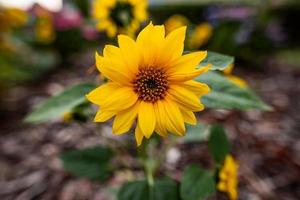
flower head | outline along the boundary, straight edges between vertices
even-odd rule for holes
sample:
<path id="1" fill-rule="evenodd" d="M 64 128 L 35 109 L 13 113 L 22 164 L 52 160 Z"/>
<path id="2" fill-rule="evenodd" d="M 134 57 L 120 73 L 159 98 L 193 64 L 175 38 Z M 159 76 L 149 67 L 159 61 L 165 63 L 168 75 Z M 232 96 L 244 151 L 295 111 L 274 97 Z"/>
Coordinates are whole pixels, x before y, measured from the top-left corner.
<path id="1" fill-rule="evenodd" d="M 205 84 L 197 82 L 192 79 L 207 71 L 209 66 L 197 69 L 198 64 L 206 57 L 207 51 L 201 51 L 183 55 L 184 43 L 186 27 L 182 27 L 172 32 L 165 37 L 165 30 L 164 26 L 154 26 L 151 22 L 138 36 L 136 41 L 125 35 L 118 35 L 118 41 L 119 47 L 110 45 L 106 45 L 103 51 L 103 56 L 96 54 L 96 65 L 99 70 L 109 81 L 105 84 L 97 88 L 88 94 L 87 97 L 91 102 L 100 106 L 100 109 L 96 115 L 95 122 L 103 122 L 115 116 L 113 126 L 113 133 L 118 134 L 127 133 L 136 120 L 135 133 L 137 144 L 140 145 L 144 137 L 149 138 L 154 131 L 164 137 L 171 133 L 181 136 L 185 135 L 185 122 L 191 124 L 196 124 L 196 119 L 193 112 L 204 110 L 204 105 L 200 102 L 199 97 L 209 92 L 209 87 Z"/>
<path id="2" fill-rule="evenodd" d="M 227 193 L 230 199 L 231 200 L 236 200 L 238 196 L 237 186 L 238 184 L 238 164 L 231 155 L 227 155 L 222 169 L 220 170 L 219 175 L 219 182 L 217 186 L 218 190 Z"/>
<path id="3" fill-rule="evenodd" d="M 146 12 L 147 4 L 147 0 L 94 0 L 93 4 L 92 17 L 96 20 L 97 24 L 97 29 L 106 31 L 109 37 L 113 38 L 119 33 L 125 33 L 131 36 L 135 35 L 134 34 L 140 26 L 140 24 L 147 19 L 147 10 Z"/>

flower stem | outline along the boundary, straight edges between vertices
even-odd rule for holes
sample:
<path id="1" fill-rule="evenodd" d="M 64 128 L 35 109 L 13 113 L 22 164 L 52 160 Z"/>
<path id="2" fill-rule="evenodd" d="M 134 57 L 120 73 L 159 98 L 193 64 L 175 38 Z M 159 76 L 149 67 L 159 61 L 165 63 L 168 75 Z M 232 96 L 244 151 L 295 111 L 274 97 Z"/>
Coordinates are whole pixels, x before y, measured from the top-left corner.
<path id="1" fill-rule="evenodd" d="M 151 167 L 152 166 L 150 166 L 146 164 L 145 167 L 145 169 L 147 177 L 147 181 L 150 187 L 153 187 L 154 185 L 154 172 Z"/>
<path id="2" fill-rule="evenodd" d="M 150 187 L 153 187 L 154 185 L 154 175 L 158 167 L 159 162 L 157 160 L 155 157 L 154 150 L 156 145 L 156 141 L 149 139 L 150 140 L 146 141 L 140 146 L 139 151 L 139 156 L 141 160 L 141 162 L 144 167 L 145 175 L 147 179 L 147 181 Z"/>

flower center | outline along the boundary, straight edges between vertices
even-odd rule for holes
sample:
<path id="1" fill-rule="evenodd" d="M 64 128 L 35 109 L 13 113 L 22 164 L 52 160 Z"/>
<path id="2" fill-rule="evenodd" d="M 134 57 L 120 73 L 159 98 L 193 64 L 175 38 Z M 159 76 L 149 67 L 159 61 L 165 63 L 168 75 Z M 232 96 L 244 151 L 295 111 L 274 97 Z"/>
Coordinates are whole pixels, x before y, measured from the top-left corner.
<path id="1" fill-rule="evenodd" d="M 161 69 L 152 67 L 146 67 L 148 68 L 144 68 L 140 69 L 134 81 L 133 80 L 134 90 L 138 95 L 141 100 L 154 103 L 155 101 L 163 99 L 166 95 L 166 94 L 168 87 L 168 81 L 165 73 L 166 72 Z"/>
<path id="2" fill-rule="evenodd" d="M 110 14 L 111 19 L 115 22 L 118 27 L 125 27 L 129 25 L 133 16 L 133 8 L 131 4 L 122 2 L 117 2 L 114 8 L 111 9 Z"/>

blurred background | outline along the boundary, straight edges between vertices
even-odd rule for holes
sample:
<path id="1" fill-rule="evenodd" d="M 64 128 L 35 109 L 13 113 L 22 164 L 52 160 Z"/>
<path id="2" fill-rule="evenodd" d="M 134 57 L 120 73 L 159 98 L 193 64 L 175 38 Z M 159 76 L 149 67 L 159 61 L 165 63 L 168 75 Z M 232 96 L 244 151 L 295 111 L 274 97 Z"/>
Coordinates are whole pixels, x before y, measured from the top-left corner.
<path id="1" fill-rule="evenodd" d="M 258 200 L 263 199 L 277 199 L 296 200 L 300 199 L 300 64 L 300 25 L 300 0 L 151 0 L 142 5 L 135 5 L 134 12 L 126 10 L 120 14 L 110 14 L 116 25 L 108 24 L 100 13 L 106 11 L 97 7 L 95 1 L 81 0 L 0 0 L 0 190 L 0 199 L 61 199 L 66 200 L 77 199 L 114 200 L 114 192 L 112 188 L 116 188 L 135 174 L 141 174 L 141 170 L 136 168 L 136 163 L 130 151 L 122 151 L 122 159 L 128 164 L 127 168 L 116 166 L 118 172 L 111 178 L 103 182 L 91 181 L 84 178 L 77 178 L 64 171 L 59 155 L 66 150 L 85 147 L 123 139 L 115 138 L 111 133 L 110 124 L 95 125 L 89 117 L 90 113 L 71 117 L 66 113 L 59 119 L 35 125 L 24 123 L 23 119 L 33 108 L 48 97 L 58 94 L 67 87 L 84 82 L 100 82 L 101 78 L 94 66 L 94 54 L 97 49 L 100 53 L 105 44 L 114 44 L 116 33 L 126 33 L 132 36 L 151 21 L 155 24 L 165 24 L 167 32 L 183 25 L 188 25 L 186 44 L 187 50 L 209 50 L 236 57 L 234 68 L 224 73 L 229 76 L 233 74 L 243 79 L 242 85 L 251 87 L 265 102 L 273 107 L 273 111 L 267 112 L 252 110 L 244 112 L 224 110 L 207 110 L 199 115 L 199 121 L 207 123 L 218 122 L 224 124 L 233 145 L 233 153 L 240 162 L 240 182 L 239 187 L 240 199 Z M 205 142 L 186 143 L 182 141 L 168 155 L 166 167 L 176 177 L 180 176 L 180 172 L 187 163 L 200 163 L 206 166 L 210 166 Z"/>

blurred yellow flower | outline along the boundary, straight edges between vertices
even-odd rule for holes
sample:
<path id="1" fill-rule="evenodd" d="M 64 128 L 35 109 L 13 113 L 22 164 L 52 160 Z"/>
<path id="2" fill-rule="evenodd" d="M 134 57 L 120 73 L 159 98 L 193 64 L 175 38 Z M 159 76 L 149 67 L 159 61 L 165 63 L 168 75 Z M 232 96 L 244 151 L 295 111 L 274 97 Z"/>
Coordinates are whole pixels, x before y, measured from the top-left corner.
<path id="1" fill-rule="evenodd" d="M 7 18 L 12 27 L 20 27 L 25 25 L 28 21 L 28 15 L 25 11 L 15 8 L 8 8 L 5 13 L 7 16 Z"/>
<path id="2" fill-rule="evenodd" d="M 12 28 L 17 28 L 25 25 L 28 21 L 28 15 L 25 11 L 15 8 L 4 8 L 0 7 L 0 31 L 8 31 Z"/>
<path id="3" fill-rule="evenodd" d="M 198 64 L 206 57 L 207 53 L 205 50 L 183 55 L 186 27 L 182 27 L 165 36 L 165 26 L 154 26 L 151 22 L 146 28 L 141 31 L 136 40 L 136 41 L 125 35 L 118 35 L 118 41 L 119 47 L 110 45 L 106 45 L 103 51 L 103 56 L 96 54 L 96 65 L 98 69 L 109 81 L 105 84 L 95 89 L 87 95 L 88 100 L 101 107 L 95 118 L 95 122 L 104 122 L 115 116 L 113 127 L 113 133 L 119 135 L 128 132 L 135 121 L 137 121 L 135 131 L 136 142 L 140 146 L 144 137 L 149 138 L 155 132 L 164 137 L 171 133 L 181 136 L 185 134 L 185 123 L 196 125 L 195 112 L 204 110 L 204 106 L 199 99 L 202 95 L 209 93 L 209 87 L 205 84 L 194 81 L 193 79 L 203 73 L 209 70 L 210 66 L 197 68 Z"/>
<path id="4" fill-rule="evenodd" d="M 141 23 L 147 19 L 147 0 L 94 0 L 93 4 L 92 15 L 96 22 L 96 29 L 106 31 L 107 35 L 111 38 L 115 37 L 117 34 L 122 33 L 129 35 L 133 37 L 135 33 L 139 28 Z"/>
<path id="5" fill-rule="evenodd" d="M 231 200 L 236 200 L 238 197 L 238 187 L 237 189 L 238 183 L 238 169 L 239 165 L 234 159 L 231 155 L 227 155 L 223 166 L 219 173 L 219 182 L 217 186 L 217 188 L 219 191 L 227 193 L 230 199 Z"/>
<path id="6" fill-rule="evenodd" d="M 230 65 L 226 67 L 223 71 L 223 72 L 228 79 L 233 83 L 242 88 L 246 88 L 248 86 L 246 81 L 236 76 L 232 75 L 233 67 L 234 69 L 234 64 L 230 64 Z"/>
<path id="7" fill-rule="evenodd" d="M 71 122 L 73 119 L 73 113 L 71 112 L 65 112 L 64 114 L 63 112 L 62 120 L 65 122 Z"/>
<path id="8" fill-rule="evenodd" d="M 53 22 L 53 18 L 51 14 L 47 12 L 42 12 L 44 13 L 39 16 L 38 15 L 37 23 L 35 27 L 35 34 L 38 41 L 46 44 L 52 42 L 55 38 L 55 34 Z"/>
<path id="9" fill-rule="evenodd" d="M 208 23 L 202 23 L 198 25 L 197 25 L 191 34 L 190 38 L 189 39 L 188 44 L 191 49 L 198 49 L 206 43 L 210 38 L 213 32 L 213 27 Z"/>
<path id="10" fill-rule="evenodd" d="M 15 8 L 5 8 L 0 6 L 0 50 L 4 53 L 11 53 L 15 52 L 16 48 L 16 45 L 14 41 L 10 36 L 10 30 L 11 32 L 13 28 L 18 28 L 24 26 L 28 21 L 28 15 L 25 11 Z"/>
<path id="11" fill-rule="evenodd" d="M 189 20 L 184 16 L 180 15 L 174 15 L 170 17 L 165 21 L 164 26 L 165 24 L 166 33 L 169 33 L 178 28 L 183 26 L 187 26 L 189 24 Z"/>

